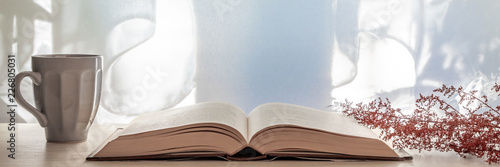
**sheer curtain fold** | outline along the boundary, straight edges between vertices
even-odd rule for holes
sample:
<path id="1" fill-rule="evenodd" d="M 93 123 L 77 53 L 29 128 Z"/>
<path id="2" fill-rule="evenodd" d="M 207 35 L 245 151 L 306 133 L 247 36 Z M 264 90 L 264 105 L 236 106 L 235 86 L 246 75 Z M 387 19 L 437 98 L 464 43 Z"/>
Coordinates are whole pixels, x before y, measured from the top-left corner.
<path id="1" fill-rule="evenodd" d="M 108 1 L 88 0 L 65 1 L 59 0 L 44 1 L 40 0 L 30 1 L 9 1 L 2 1 L 0 14 L 2 29 L 2 55 L 13 53 L 17 55 L 19 71 L 31 70 L 30 56 L 37 54 L 68 53 L 98 54 L 104 56 L 104 77 L 100 108 L 95 121 L 101 123 L 126 122 L 138 114 L 169 108 L 177 104 L 186 97 L 194 86 L 194 62 L 196 51 L 196 46 L 194 32 L 194 19 L 191 2 L 178 0 L 166 1 L 144 0 L 112 0 Z M 33 116 L 19 108 L 20 121 L 34 122 Z M 23 94 L 29 97 L 32 93 L 31 83 L 27 80 L 23 82 Z M 6 74 L 1 76 L 2 82 L 6 82 Z M 2 67 L 6 67 L 6 63 L 2 63 Z M 34 101 L 32 96 L 28 101 Z"/>

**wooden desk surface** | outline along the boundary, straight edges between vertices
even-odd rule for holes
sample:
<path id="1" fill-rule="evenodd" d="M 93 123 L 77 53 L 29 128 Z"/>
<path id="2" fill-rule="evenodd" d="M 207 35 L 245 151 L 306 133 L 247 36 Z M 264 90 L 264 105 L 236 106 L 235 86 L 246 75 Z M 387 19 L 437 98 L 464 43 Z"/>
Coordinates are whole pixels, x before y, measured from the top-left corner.
<path id="1" fill-rule="evenodd" d="M 366 166 L 375 167 L 379 166 L 390 167 L 418 166 L 431 167 L 439 167 L 443 166 L 458 167 L 500 166 L 500 164 L 489 165 L 481 159 L 475 158 L 470 158 L 464 159 L 452 152 L 447 153 L 433 152 L 428 152 L 418 153 L 418 151 L 408 151 L 415 159 L 411 161 L 402 161 L 398 162 L 390 161 L 339 161 L 335 162 L 323 161 L 263 161 L 245 162 L 223 161 L 124 161 L 86 161 L 85 158 L 113 132 L 117 128 L 121 125 L 93 125 L 90 130 L 89 137 L 86 142 L 69 144 L 46 143 L 44 129 L 37 124 L 25 124 L 21 123 L 16 125 L 15 146 L 15 160 L 8 157 L 9 152 L 8 147 L 10 138 L 6 123 L 0 123 L 0 167 L 7 167 L 54 166 L 60 166 L 69 167 L 73 166 L 96 167 L 103 166 L 110 167 L 117 166 L 121 167 L 130 166 L 194 166 L 198 167 L 205 166 L 223 166 L 228 167 L 261 166 L 337 166 Z"/>

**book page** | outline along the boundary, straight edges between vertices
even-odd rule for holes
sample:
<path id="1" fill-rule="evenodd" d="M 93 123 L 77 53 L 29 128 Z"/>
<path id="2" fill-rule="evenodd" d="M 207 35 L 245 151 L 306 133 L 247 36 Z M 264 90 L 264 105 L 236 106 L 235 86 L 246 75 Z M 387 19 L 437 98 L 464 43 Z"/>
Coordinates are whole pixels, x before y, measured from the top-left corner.
<path id="1" fill-rule="evenodd" d="M 252 110 L 248 117 L 248 134 L 249 140 L 257 132 L 267 127 L 277 125 L 294 125 L 327 131 L 345 135 L 355 136 L 378 139 L 377 135 L 373 133 L 370 129 L 359 124 L 352 118 L 348 117 L 336 112 L 328 112 L 302 106 L 282 103 L 268 103 L 259 106 Z"/>
<path id="2" fill-rule="evenodd" d="M 227 125 L 236 129 L 246 138 L 247 132 L 247 118 L 245 113 L 238 107 L 227 103 L 211 102 L 206 102 L 189 106 L 144 114 L 139 116 L 133 120 L 131 122 L 119 135 L 127 135 L 168 128 L 199 123 L 219 123 Z"/>

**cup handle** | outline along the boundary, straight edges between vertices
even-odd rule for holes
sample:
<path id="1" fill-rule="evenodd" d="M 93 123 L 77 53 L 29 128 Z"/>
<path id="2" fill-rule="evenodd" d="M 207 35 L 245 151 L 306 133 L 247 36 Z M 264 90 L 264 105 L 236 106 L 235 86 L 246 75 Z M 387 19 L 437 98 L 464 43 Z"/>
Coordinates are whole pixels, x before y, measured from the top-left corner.
<path id="1" fill-rule="evenodd" d="M 23 97 L 21 93 L 20 87 L 22 79 L 27 76 L 32 80 L 35 85 L 39 85 L 42 81 L 41 74 L 37 72 L 26 71 L 18 73 L 15 77 L 15 98 L 18 104 L 25 108 L 28 111 L 35 116 L 39 123 L 42 127 L 46 127 L 47 125 L 47 118 L 45 114 L 44 114 L 38 109 L 29 104 Z"/>

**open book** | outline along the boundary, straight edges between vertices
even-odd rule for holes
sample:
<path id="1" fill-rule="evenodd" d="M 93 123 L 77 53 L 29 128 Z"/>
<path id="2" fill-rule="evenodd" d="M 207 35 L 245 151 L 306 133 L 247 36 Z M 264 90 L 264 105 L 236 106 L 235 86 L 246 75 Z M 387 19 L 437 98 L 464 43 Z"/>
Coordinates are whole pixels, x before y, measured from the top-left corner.
<path id="1" fill-rule="evenodd" d="M 222 157 L 233 160 L 246 160 L 263 159 L 271 157 L 334 158 L 351 159 L 399 160 L 411 159 L 410 155 L 403 155 L 399 154 L 378 138 L 374 132 L 367 128 L 358 124 L 355 120 L 335 112 L 328 112 L 291 104 L 279 103 L 269 103 L 261 105 L 252 110 L 248 117 L 239 107 L 225 103 L 207 102 L 179 108 L 145 114 L 136 118 L 125 128 L 116 132 L 112 136 L 87 158 L 87 160 L 118 160 L 151 159 L 186 158 L 199 157 Z M 244 150 L 244 156 L 241 155 Z"/>

